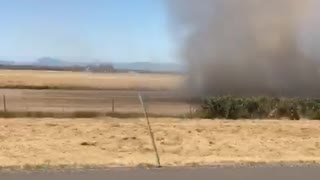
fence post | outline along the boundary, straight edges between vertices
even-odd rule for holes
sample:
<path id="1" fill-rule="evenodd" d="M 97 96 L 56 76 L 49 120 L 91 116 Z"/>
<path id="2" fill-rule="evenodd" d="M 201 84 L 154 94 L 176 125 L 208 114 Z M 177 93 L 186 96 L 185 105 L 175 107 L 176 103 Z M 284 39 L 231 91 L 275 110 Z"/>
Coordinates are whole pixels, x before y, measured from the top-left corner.
<path id="1" fill-rule="evenodd" d="M 191 120 L 193 117 L 193 109 L 192 102 L 193 101 L 189 100 L 189 113 Z"/>
<path id="2" fill-rule="evenodd" d="M 112 113 L 116 112 L 115 111 L 115 101 L 113 97 L 112 99 Z"/>
<path id="3" fill-rule="evenodd" d="M 3 102 L 4 110 L 5 114 L 7 111 L 6 98 L 5 94 L 4 96 L 3 94 Z"/>
<path id="4" fill-rule="evenodd" d="M 149 120 L 148 114 L 142 97 L 140 93 L 139 94 L 139 99 L 145 116 L 145 120 L 146 119 L 149 132 L 149 133 L 152 143 L 154 149 L 157 162 L 158 167 L 161 167 L 160 158 L 156 144 L 154 136 L 152 129 L 151 124 Z"/>

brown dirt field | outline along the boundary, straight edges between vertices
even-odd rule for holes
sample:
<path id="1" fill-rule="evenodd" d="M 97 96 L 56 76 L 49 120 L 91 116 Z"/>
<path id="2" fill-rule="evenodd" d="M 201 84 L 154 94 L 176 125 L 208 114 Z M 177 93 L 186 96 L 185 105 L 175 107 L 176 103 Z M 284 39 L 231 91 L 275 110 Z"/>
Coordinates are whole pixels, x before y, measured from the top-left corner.
<path id="1" fill-rule="evenodd" d="M 8 111 L 31 112 L 51 112 L 60 113 L 65 112 L 88 111 L 108 113 L 112 111 L 112 99 L 114 99 L 114 109 L 116 113 L 143 113 L 138 97 L 138 92 L 136 91 L 87 90 L 52 90 L 48 89 L 44 90 L 16 89 L 0 89 L 0 112 L 3 108 L 2 95 L 6 95 L 7 107 Z M 177 92 L 161 91 L 144 91 L 140 92 L 145 96 L 145 102 L 148 107 L 148 112 L 155 114 L 172 116 L 184 114 L 189 112 L 190 105 L 187 101 L 177 95 Z"/>
<path id="2" fill-rule="evenodd" d="M 128 73 L 98 73 L 76 72 L 58 71 L 60 72 L 52 71 L 43 71 L 21 70 L 0 70 L 0 88 L 15 88 L 38 89 L 93 89 L 116 90 L 133 90 L 137 89 L 154 90 L 169 90 L 174 89 L 179 86 L 183 79 L 183 76 L 179 75 L 167 74 L 141 74 L 137 75 Z"/>
<path id="3" fill-rule="evenodd" d="M 0 95 L 2 100 L 2 95 L 6 96 L 8 111 L 19 112 L 51 112 L 58 113 L 84 111 L 108 113 L 112 111 L 112 102 L 114 98 L 115 113 L 142 113 L 141 106 L 138 97 L 138 90 L 144 95 L 148 110 L 151 114 L 174 116 L 184 114 L 190 111 L 189 104 L 177 96 L 180 92 L 174 90 L 182 83 L 183 75 L 165 74 L 144 74 L 116 73 L 89 73 L 85 72 L 49 71 L 13 70 L 0 70 Z M 1 101 L 1 111 L 3 106 Z"/>
<path id="4" fill-rule="evenodd" d="M 169 166 L 194 165 L 213 165 L 227 163 L 233 163 L 237 164 L 248 163 L 310 162 L 315 163 L 320 163 L 320 121 L 278 121 L 274 120 L 242 121 L 220 121 L 200 120 L 160 119 L 151 119 L 160 154 L 162 165 Z M 102 119 L 25 119 L 0 119 L 0 166 L 4 167 L 13 166 L 90 166 L 134 166 L 144 164 L 155 164 L 155 159 L 145 123 L 145 121 L 140 119 L 123 120 L 108 118 Z"/>

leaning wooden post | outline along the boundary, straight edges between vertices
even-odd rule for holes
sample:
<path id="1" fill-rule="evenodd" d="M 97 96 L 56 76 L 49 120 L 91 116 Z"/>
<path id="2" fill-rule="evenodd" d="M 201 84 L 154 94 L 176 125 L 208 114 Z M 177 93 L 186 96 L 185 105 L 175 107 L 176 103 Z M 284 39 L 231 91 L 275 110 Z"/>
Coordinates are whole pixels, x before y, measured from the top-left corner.
<path id="1" fill-rule="evenodd" d="M 156 144 L 154 136 L 152 129 L 151 124 L 149 120 L 148 114 L 142 97 L 140 93 L 138 94 L 139 98 L 142 108 L 144 112 L 145 118 L 146 119 L 149 132 L 150 137 L 151 139 L 155 154 L 157 162 L 158 167 L 161 167 L 160 158 Z"/>
<path id="2" fill-rule="evenodd" d="M 6 98 L 5 94 L 4 96 L 3 94 L 3 102 L 4 110 L 5 114 L 7 111 Z"/>
<path id="3" fill-rule="evenodd" d="M 113 97 L 112 99 L 112 113 L 116 112 L 115 111 L 115 101 Z"/>

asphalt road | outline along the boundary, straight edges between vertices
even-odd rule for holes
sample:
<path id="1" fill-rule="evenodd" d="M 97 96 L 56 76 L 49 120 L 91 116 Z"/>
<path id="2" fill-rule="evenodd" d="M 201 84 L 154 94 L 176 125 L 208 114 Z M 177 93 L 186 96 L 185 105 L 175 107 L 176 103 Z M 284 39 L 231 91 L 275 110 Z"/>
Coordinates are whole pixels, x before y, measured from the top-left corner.
<path id="1" fill-rule="evenodd" d="M 4 173 L 0 173 L 0 179 L 3 180 L 172 180 L 213 180 L 217 179 L 218 180 L 316 180 L 320 179 L 320 166 L 312 166 L 308 167 L 242 167 L 234 168 L 236 167 L 213 168 L 200 168 L 194 169 L 190 168 L 174 169 L 153 169 L 149 170 L 145 169 L 119 169 L 99 170 L 77 171 L 53 172 L 36 172 Z"/>

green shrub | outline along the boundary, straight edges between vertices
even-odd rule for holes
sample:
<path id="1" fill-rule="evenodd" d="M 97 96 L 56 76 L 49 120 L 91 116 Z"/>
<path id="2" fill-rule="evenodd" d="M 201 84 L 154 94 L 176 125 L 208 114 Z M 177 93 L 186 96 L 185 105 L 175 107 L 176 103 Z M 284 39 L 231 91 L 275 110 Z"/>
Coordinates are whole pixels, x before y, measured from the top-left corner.
<path id="1" fill-rule="evenodd" d="M 216 119 L 214 118 L 231 119 L 254 119 L 271 118 L 270 115 L 273 111 L 278 118 L 300 119 L 300 117 L 311 119 L 320 119 L 320 100 L 314 99 L 283 98 L 256 97 L 242 98 L 235 97 L 229 96 L 222 96 L 220 97 L 211 97 L 203 99 L 201 108 L 197 112 L 195 115 L 202 118 L 209 118 Z"/>

